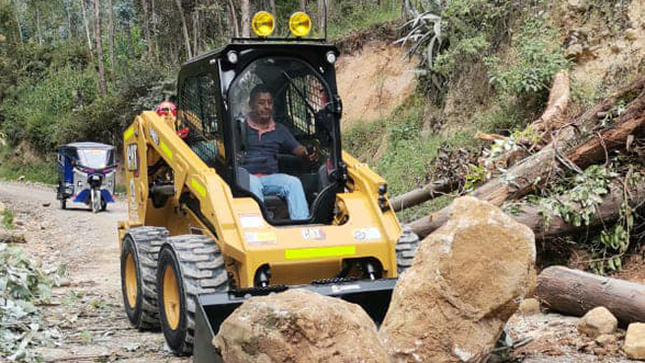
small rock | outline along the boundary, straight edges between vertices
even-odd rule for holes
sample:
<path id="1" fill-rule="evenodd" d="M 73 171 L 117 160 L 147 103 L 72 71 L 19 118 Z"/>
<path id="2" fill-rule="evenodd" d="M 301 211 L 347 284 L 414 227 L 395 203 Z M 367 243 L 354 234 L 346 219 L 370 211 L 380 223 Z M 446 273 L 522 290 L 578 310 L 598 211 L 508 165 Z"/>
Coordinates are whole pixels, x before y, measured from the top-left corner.
<path id="1" fill-rule="evenodd" d="M 595 341 L 599 344 L 603 346 L 615 343 L 617 339 L 615 335 L 611 334 L 602 334 L 597 337 L 596 337 Z"/>
<path id="2" fill-rule="evenodd" d="M 541 312 L 540 309 L 540 304 L 538 300 L 533 298 L 527 298 L 529 299 L 525 299 L 520 303 L 519 310 L 521 314 L 526 316 L 531 315 L 539 314 Z"/>
<path id="3" fill-rule="evenodd" d="M 59 279 L 57 286 L 58 285 L 60 287 L 69 287 L 71 285 L 71 281 L 67 278 L 63 278 L 65 277 Z"/>
<path id="4" fill-rule="evenodd" d="M 6 210 L 7 209 L 5 204 L 1 202 L 0 203 L 0 214 L 5 212 Z"/>
<path id="5" fill-rule="evenodd" d="M 23 226 L 24 224 L 25 223 L 20 220 L 16 220 L 15 222 L 14 220 L 14 224 L 17 226 Z"/>
<path id="6" fill-rule="evenodd" d="M 620 53 L 622 51 L 622 47 L 618 44 L 612 44 L 610 48 L 613 53 Z"/>
<path id="7" fill-rule="evenodd" d="M 587 1 L 585 0 L 569 0 L 567 1 L 570 8 L 574 10 L 583 11 L 587 9 L 588 7 Z"/>
<path id="8" fill-rule="evenodd" d="M 624 347 L 623 348 L 628 358 L 633 359 L 641 360 L 645 360 L 645 323 L 633 323 L 629 325 L 627 330 Z"/>
<path id="9" fill-rule="evenodd" d="M 607 354 L 607 350 L 606 352 L 605 348 L 599 347 L 593 348 L 593 353 L 598 356 L 602 356 Z"/>
<path id="10" fill-rule="evenodd" d="M 582 45 L 578 43 L 574 43 L 567 48 L 565 52 L 565 57 L 569 59 L 574 59 L 579 57 L 583 52 L 583 47 Z"/>
<path id="11" fill-rule="evenodd" d="M 20 175 L 22 176 L 19 176 L 17 180 L 20 181 L 21 181 L 25 180 L 25 176 L 24 175 Z"/>
<path id="12" fill-rule="evenodd" d="M 51 204 L 51 202 L 45 202 L 47 203 L 43 203 L 42 206 L 45 207 L 49 207 Z"/>
<path id="13" fill-rule="evenodd" d="M 585 314 L 578 323 L 578 331 L 585 334 L 591 338 L 595 338 L 603 334 L 612 334 L 616 329 L 618 321 L 614 315 L 605 307 L 596 307 Z"/>
<path id="14" fill-rule="evenodd" d="M 625 29 L 624 36 L 625 38 L 632 41 L 637 39 L 638 38 L 638 34 L 636 30 L 636 29 L 631 28 L 626 30 Z"/>

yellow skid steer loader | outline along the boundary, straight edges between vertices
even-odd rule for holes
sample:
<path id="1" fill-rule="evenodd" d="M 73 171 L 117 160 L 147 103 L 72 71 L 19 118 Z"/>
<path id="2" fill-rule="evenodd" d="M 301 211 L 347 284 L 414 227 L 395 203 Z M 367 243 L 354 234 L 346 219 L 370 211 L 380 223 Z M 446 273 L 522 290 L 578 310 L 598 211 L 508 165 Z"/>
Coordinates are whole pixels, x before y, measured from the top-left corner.
<path id="1" fill-rule="evenodd" d="M 384 317 L 398 273 L 409 266 L 419 239 L 411 232 L 403 233 L 387 197 L 387 185 L 383 179 L 341 149 L 341 102 L 337 92 L 334 64 L 340 52 L 336 47 L 316 39 L 259 37 L 251 39 L 235 39 L 223 48 L 197 57 L 184 64 L 179 73 L 177 89 L 177 120 L 144 111 L 124 132 L 128 218 L 118 224 L 121 259 L 121 276 L 125 310 L 132 324 L 139 329 L 162 329 L 168 346 L 178 355 L 194 354 L 194 362 L 218 362 L 219 357 L 210 343 L 222 321 L 249 297 L 279 292 L 298 287 L 360 304 L 375 321 L 380 322 Z M 293 200 L 284 187 L 256 189 L 257 182 L 266 176 L 256 171 L 270 164 L 291 183 L 301 185 L 305 201 L 307 218 L 292 218 Z M 271 136 L 271 132 L 288 131 L 302 155 L 294 155 L 290 149 L 271 155 L 257 153 L 258 140 Z M 272 130 L 254 130 L 254 118 L 262 113 L 254 102 L 259 92 L 268 99 Z M 254 23 L 254 30 L 261 35 L 263 28 Z"/>

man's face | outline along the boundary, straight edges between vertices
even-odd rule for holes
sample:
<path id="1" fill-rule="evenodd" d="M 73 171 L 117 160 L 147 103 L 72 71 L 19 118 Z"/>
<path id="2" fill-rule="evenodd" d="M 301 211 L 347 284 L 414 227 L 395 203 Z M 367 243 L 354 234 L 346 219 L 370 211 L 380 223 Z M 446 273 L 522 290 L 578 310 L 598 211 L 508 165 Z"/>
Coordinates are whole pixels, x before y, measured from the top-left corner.
<path id="1" fill-rule="evenodd" d="M 251 110 L 258 118 L 260 122 L 267 122 L 271 119 L 272 115 L 272 110 L 273 104 L 272 97 L 270 93 L 258 93 L 251 101 Z"/>

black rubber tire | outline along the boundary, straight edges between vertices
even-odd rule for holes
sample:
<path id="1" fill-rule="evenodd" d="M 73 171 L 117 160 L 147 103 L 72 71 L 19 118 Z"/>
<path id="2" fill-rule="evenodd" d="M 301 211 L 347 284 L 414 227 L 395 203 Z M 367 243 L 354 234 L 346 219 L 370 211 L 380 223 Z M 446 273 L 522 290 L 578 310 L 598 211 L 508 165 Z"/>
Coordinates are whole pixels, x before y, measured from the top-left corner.
<path id="1" fill-rule="evenodd" d="M 157 287 L 159 306 L 159 318 L 166 342 L 176 356 L 191 355 L 194 341 L 195 317 L 198 294 L 227 291 L 229 286 L 228 276 L 219 246 L 209 236 L 197 235 L 172 236 L 160 251 L 157 274 Z M 180 310 L 179 322 L 176 329 L 172 329 L 167 321 L 164 303 L 164 296 L 163 279 L 166 268 L 173 268 L 177 281 L 180 300 Z"/>
<path id="2" fill-rule="evenodd" d="M 101 211 L 106 211 L 107 207 L 107 203 L 106 201 L 102 199 L 101 204 Z"/>
<path id="3" fill-rule="evenodd" d="M 419 243 L 419 238 L 411 229 L 404 227 L 401 235 L 398 240 L 395 248 L 396 252 L 397 266 L 397 274 L 401 275 L 400 274 L 404 271 L 411 266 L 414 257 L 418 249 Z"/>
<path id="4" fill-rule="evenodd" d="M 68 201 L 64 198 L 63 198 L 61 199 L 60 200 L 60 206 L 62 210 L 65 210 L 66 208 L 66 201 Z"/>
<path id="5" fill-rule="evenodd" d="M 124 238 L 121 254 L 121 280 L 123 300 L 126 313 L 132 325 L 141 330 L 159 330 L 159 325 L 157 303 L 156 278 L 157 258 L 162 245 L 168 240 L 169 234 L 166 228 L 145 226 L 130 229 Z M 137 284 L 137 301 L 134 308 L 130 307 L 126 293 L 125 276 L 126 260 L 128 252 L 133 254 Z"/>

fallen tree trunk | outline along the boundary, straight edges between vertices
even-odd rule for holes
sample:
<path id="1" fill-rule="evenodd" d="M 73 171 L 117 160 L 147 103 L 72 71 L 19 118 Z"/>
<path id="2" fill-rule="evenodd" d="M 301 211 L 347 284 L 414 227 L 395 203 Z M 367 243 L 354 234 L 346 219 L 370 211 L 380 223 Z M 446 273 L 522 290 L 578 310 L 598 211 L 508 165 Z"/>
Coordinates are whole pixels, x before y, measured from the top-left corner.
<path id="1" fill-rule="evenodd" d="M 603 306 L 610 310 L 624 326 L 632 322 L 640 322 L 645 321 L 645 285 L 630 282 L 618 279 L 604 277 L 560 266 L 553 266 L 542 271 L 538 277 L 537 285 L 533 294 L 551 310 L 575 316 L 582 316 L 588 311 L 599 306 Z"/>
<path id="2" fill-rule="evenodd" d="M 596 162 L 605 155 L 608 150 L 624 144 L 630 134 L 643 132 L 643 121 L 645 117 L 645 77 L 630 86 L 614 94 L 594 108 L 581 116 L 575 123 L 576 127 L 571 126 L 560 129 L 553 141 L 539 152 L 528 157 L 512 167 L 504 174 L 486 183 L 470 194 L 498 206 L 507 200 L 518 199 L 526 195 L 546 181 L 552 173 L 557 171 L 556 161 L 572 164 L 578 163 L 583 167 Z M 615 126 L 602 132 L 601 137 L 594 133 L 591 138 L 580 135 L 577 130 L 593 130 L 597 123 L 597 114 L 609 112 L 618 100 L 634 93 L 638 93 L 634 100 L 629 103 L 626 109 L 614 122 Z M 422 238 L 433 231 L 447 221 L 450 212 L 449 207 L 410 223 L 409 227 Z M 606 143 L 605 136 L 611 141 Z"/>
<path id="3" fill-rule="evenodd" d="M 0 243 L 26 243 L 26 240 L 24 234 L 19 234 L 6 231 L 0 231 Z"/>
<path id="4" fill-rule="evenodd" d="M 558 128 L 565 124 L 565 113 L 568 106 L 570 91 L 570 83 L 568 73 L 565 71 L 560 71 L 554 76 L 547 106 L 541 117 L 532 123 L 531 125 L 536 131 L 545 132 Z"/>
<path id="5" fill-rule="evenodd" d="M 427 184 L 421 188 L 413 190 L 404 194 L 391 198 L 390 203 L 394 211 L 398 211 L 418 205 L 426 201 L 447 193 L 449 193 L 458 188 L 459 183 L 449 179 L 440 179 Z"/>
<path id="6" fill-rule="evenodd" d="M 601 226 L 605 223 L 614 221 L 618 219 L 620 215 L 621 206 L 626 197 L 629 207 L 635 207 L 641 205 L 645 202 L 645 183 L 638 183 L 626 191 L 622 184 L 617 183 L 611 185 L 609 189 L 609 193 L 604 196 L 602 202 L 597 205 L 596 212 L 587 225 L 576 226 L 571 223 L 565 222 L 565 220 L 551 211 L 545 211 L 549 214 L 544 216 L 544 212 L 539 206 L 531 205 L 522 206 L 517 214 L 511 215 L 516 221 L 525 225 L 532 229 L 537 240 L 565 236 Z M 564 203 L 569 201 L 565 198 L 557 198 Z M 549 225 L 545 224 L 545 219 L 550 220 Z"/>

